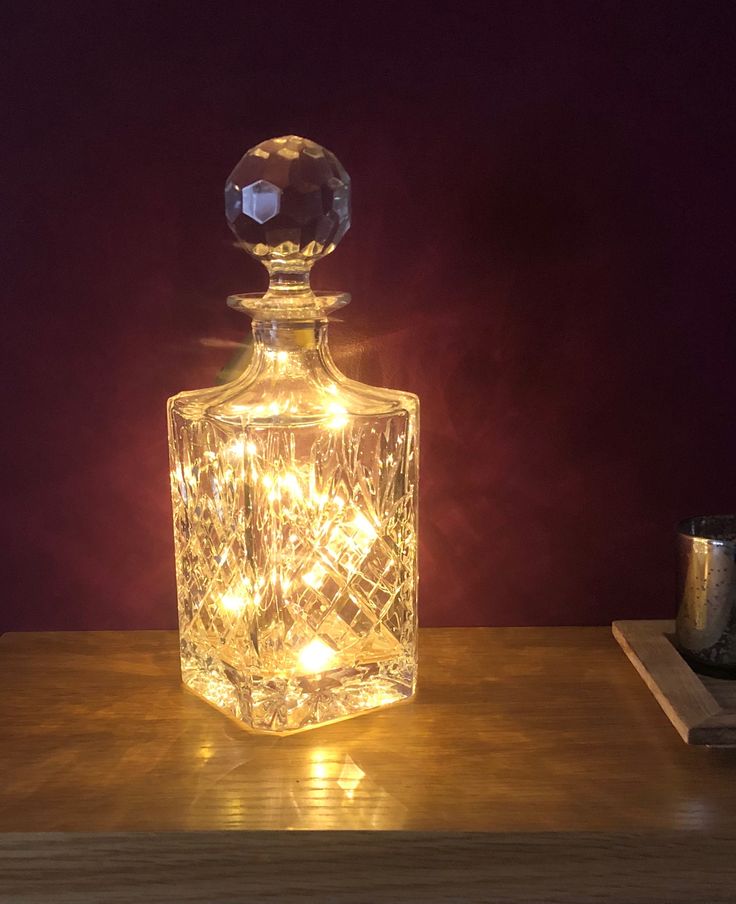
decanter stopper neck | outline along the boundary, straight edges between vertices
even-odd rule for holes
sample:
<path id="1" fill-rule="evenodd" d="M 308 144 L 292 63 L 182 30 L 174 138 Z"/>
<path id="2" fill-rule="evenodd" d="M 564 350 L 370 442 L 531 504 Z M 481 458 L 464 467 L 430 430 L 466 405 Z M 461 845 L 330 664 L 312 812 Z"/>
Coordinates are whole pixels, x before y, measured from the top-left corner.
<path id="1" fill-rule="evenodd" d="M 268 267 L 269 277 L 268 293 L 273 293 L 278 296 L 290 297 L 296 295 L 313 294 L 310 283 L 310 269 L 294 269 L 290 267 L 273 265 Z"/>
<path id="2" fill-rule="evenodd" d="M 231 306 L 248 312 L 256 319 L 288 319 L 319 318 L 349 302 L 349 297 L 343 293 L 315 293 L 310 287 L 310 271 L 315 262 L 332 252 L 350 225 L 350 178 L 334 155 L 310 140 L 291 135 L 265 141 L 248 151 L 233 170 L 225 186 L 225 207 L 227 220 L 241 247 L 264 265 L 269 273 L 269 289 L 263 296 L 245 295 L 232 296 L 228 301 Z"/>

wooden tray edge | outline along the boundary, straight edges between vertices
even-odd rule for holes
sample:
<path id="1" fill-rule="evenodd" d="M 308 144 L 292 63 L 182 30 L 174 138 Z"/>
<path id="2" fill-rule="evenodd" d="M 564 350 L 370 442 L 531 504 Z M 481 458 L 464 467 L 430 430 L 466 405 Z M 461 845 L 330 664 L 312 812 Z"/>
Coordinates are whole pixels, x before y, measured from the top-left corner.
<path id="1" fill-rule="evenodd" d="M 674 622 L 670 620 L 623 620 L 612 622 L 612 634 L 675 728 L 686 743 L 696 746 L 736 747 L 736 713 L 722 708 L 689 665 L 677 651 L 667 636 L 674 631 Z"/>

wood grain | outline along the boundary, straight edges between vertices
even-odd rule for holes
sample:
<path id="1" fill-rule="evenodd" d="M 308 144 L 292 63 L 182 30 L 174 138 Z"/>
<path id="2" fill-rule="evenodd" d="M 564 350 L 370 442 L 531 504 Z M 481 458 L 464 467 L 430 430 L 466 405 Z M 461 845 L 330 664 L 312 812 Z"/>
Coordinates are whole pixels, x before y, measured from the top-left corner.
<path id="1" fill-rule="evenodd" d="M 0 638 L 0 902 L 177 901 L 511 901 L 656 900 L 669 870 L 678 877 L 685 854 L 694 873 L 663 900 L 683 902 L 712 866 L 719 874 L 708 901 L 721 901 L 719 888 L 733 888 L 733 854 L 736 831 L 736 752 L 686 747 L 679 739 L 606 628 L 434 629 L 420 631 L 420 687 L 416 702 L 287 738 L 271 738 L 248 733 L 181 688 L 174 632 L 11 634 Z"/>
<path id="2" fill-rule="evenodd" d="M 655 836 L 638 833 L 566 833 L 456 834 L 385 832 L 213 832 L 165 834 L 9 836 L 0 848 L 0 904 L 126 904 L 139 901 L 148 904 L 301 904 L 308 900 L 324 904 L 377 904 L 383 902 L 418 904 L 588 904 L 594 901 L 615 904 L 733 904 L 736 881 L 735 836 L 718 834 L 695 840 L 688 832 L 670 832 Z M 37 867 L 29 877 L 29 860 Z"/>
<path id="3" fill-rule="evenodd" d="M 674 622 L 668 620 L 614 621 L 613 628 L 614 636 L 681 736 L 688 744 L 716 747 L 736 747 L 736 681 L 704 677 L 697 674 L 678 652 L 672 641 Z"/>

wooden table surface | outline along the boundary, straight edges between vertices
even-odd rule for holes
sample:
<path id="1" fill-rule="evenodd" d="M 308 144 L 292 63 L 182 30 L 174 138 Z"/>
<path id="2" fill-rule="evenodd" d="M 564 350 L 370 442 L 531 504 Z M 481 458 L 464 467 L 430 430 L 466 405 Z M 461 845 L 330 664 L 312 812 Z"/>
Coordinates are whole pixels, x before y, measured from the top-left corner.
<path id="1" fill-rule="evenodd" d="M 686 747 L 606 628 L 498 628 L 490 629 L 423 629 L 420 641 L 420 691 L 412 703 L 282 739 L 250 734 L 181 688 L 175 632 L 123 632 L 7 634 L 0 638 L 0 893 L 1 902 L 164 901 L 576 901 L 601 900 L 732 901 L 736 896 L 736 752 Z"/>

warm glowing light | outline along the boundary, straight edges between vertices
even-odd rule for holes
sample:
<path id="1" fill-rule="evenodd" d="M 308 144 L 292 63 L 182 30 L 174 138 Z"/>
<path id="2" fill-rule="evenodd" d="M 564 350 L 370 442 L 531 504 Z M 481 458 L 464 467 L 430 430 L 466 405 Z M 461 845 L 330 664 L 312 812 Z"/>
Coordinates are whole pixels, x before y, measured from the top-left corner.
<path id="1" fill-rule="evenodd" d="M 221 604 L 225 610 L 233 614 L 237 614 L 245 610 L 246 604 L 245 598 L 239 594 L 230 592 L 223 595 L 221 599 Z"/>
<path id="2" fill-rule="evenodd" d="M 416 670 L 416 534 L 418 406 L 412 394 L 367 386 L 341 375 L 329 353 L 327 316 L 347 299 L 331 293 L 312 293 L 307 276 L 313 263 L 330 251 L 349 224 L 349 186 L 329 152 L 310 141 L 290 135 L 250 150 L 225 188 L 228 219 L 242 245 L 268 267 L 272 283 L 263 299 L 238 295 L 235 305 L 253 314 L 253 352 L 243 372 L 226 385 L 180 394 L 169 402 L 170 452 L 183 680 L 193 691 L 245 724 L 264 732 L 288 733 L 341 719 L 413 696 Z M 363 820 L 366 792 L 357 790 L 363 774 L 342 751 L 328 750 L 323 758 L 307 759 L 306 772 L 350 806 L 354 794 Z M 270 221 L 277 214 L 295 222 L 287 238 Z M 331 242 L 323 227 L 332 222 Z"/>
<path id="3" fill-rule="evenodd" d="M 325 570 L 321 565 L 315 564 L 312 569 L 302 575 L 302 580 L 304 584 L 313 589 L 318 591 L 321 587 L 325 576 Z"/>
<path id="4" fill-rule="evenodd" d="M 235 615 L 242 614 L 249 607 L 256 608 L 260 604 L 261 596 L 259 592 L 252 593 L 246 584 L 244 584 L 236 590 L 231 590 L 223 594 L 220 601 L 222 608 L 231 614 Z"/>
<path id="5" fill-rule="evenodd" d="M 317 637 L 300 651 L 299 656 L 299 662 L 304 670 L 311 673 L 317 673 L 322 672 L 325 668 L 335 657 L 335 650 L 318 638 Z"/>
<path id="6" fill-rule="evenodd" d="M 288 361 L 289 357 L 288 351 L 283 350 L 279 350 L 268 348 L 265 353 L 267 358 L 271 360 L 275 360 L 282 365 Z"/>
<path id="7" fill-rule="evenodd" d="M 311 777 L 315 779 L 323 780 L 327 778 L 330 771 L 326 753 L 322 749 L 318 748 L 311 751 L 310 758 L 310 769 Z"/>
<path id="8" fill-rule="evenodd" d="M 292 472 L 288 472 L 282 477 L 278 479 L 278 484 L 294 497 L 301 498 L 303 495 L 301 487 L 297 476 Z"/>
<path id="9" fill-rule="evenodd" d="M 353 525 L 358 532 L 371 540 L 377 538 L 377 532 L 375 528 L 363 513 L 360 512 L 356 513 Z"/>
<path id="10" fill-rule="evenodd" d="M 229 453 L 234 457 L 239 458 L 243 456 L 245 449 L 245 445 L 244 440 L 240 439 L 235 441 L 230 445 L 229 449 Z"/>
<path id="11" fill-rule="evenodd" d="M 356 511 L 351 520 L 339 520 L 330 531 L 326 546 L 326 550 L 333 562 L 338 563 L 350 573 L 358 569 L 362 561 L 370 551 L 378 535 L 377 531 L 371 522 L 363 513 Z"/>
<path id="12" fill-rule="evenodd" d="M 350 799 L 352 799 L 354 792 L 362 780 L 365 776 L 365 772 L 362 770 L 348 757 L 338 777 L 337 782 L 338 786 L 343 790 Z"/>
<path id="13" fill-rule="evenodd" d="M 333 429 L 340 429 L 346 426 L 348 422 L 347 411 L 345 407 L 336 402 L 329 402 L 326 407 L 326 409 L 330 417 L 328 421 L 328 426 Z"/>

